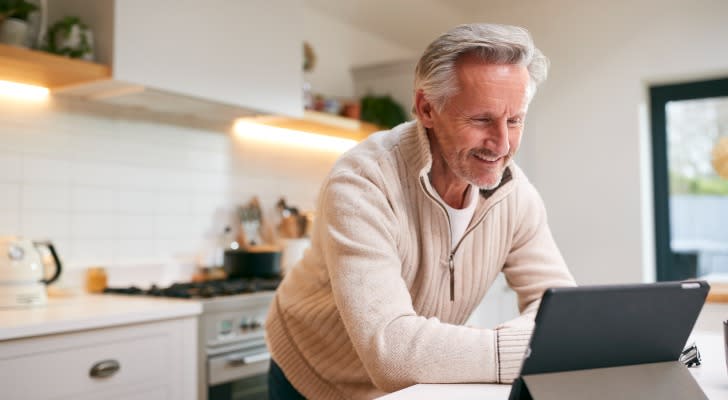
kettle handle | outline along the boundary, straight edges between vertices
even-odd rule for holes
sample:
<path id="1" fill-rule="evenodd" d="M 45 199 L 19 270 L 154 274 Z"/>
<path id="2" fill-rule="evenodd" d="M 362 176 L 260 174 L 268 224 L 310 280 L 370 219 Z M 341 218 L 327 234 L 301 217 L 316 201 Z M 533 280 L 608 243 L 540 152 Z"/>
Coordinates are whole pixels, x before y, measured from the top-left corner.
<path id="1" fill-rule="evenodd" d="M 55 271 L 52 277 L 48 279 L 41 279 L 40 283 L 41 282 L 45 284 L 49 284 L 55 281 L 59 278 L 62 269 L 62 265 L 53 245 L 50 241 L 44 241 L 40 242 L 32 242 L 36 246 L 45 246 L 49 249 L 54 261 L 55 267 Z"/>

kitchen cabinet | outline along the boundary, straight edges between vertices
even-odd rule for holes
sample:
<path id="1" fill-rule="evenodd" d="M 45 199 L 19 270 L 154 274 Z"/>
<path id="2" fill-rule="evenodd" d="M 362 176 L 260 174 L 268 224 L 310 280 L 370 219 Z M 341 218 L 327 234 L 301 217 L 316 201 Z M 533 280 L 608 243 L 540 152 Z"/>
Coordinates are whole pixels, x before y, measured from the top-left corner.
<path id="1" fill-rule="evenodd" d="M 214 102 L 222 108 L 228 107 L 228 114 L 241 114 L 241 110 L 248 110 L 248 115 L 260 112 L 301 117 L 303 110 L 302 85 L 302 0 L 210 0 L 203 2 L 187 0 L 56 0 L 48 2 L 50 22 L 69 15 L 79 16 L 91 29 L 94 35 L 94 48 L 98 62 L 111 66 L 111 80 L 65 88 L 62 93 L 103 101 L 142 106 L 155 110 L 155 106 L 174 112 L 174 103 L 188 113 L 205 115 L 211 106 L 194 101 Z"/>
<path id="2" fill-rule="evenodd" d="M 195 399 L 197 394 L 197 322 L 195 317 L 181 318 L 58 334 L 10 340 L 0 342 L 0 385 L 3 389 L 3 398 L 18 400 L 27 399 L 135 399 L 142 400 L 163 399 Z M 93 377 L 92 374 L 103 375 L 114 370 L 113 366 L 118 366 L 117 370 L 108 376 Z"/>

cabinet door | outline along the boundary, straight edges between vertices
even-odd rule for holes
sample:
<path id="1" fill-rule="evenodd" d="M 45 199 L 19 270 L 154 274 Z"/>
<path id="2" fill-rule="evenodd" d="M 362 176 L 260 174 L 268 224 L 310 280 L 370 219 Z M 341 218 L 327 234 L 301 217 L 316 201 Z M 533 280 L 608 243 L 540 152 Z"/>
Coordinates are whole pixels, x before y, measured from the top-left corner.
<path id="1" fill-rule="evenodd" d="M 0 342 L 0 385 L 3 389 L 3 397 L 16 400 L 35 399 L 121 398 L 132 398 L 147 399 L 160 398 L 191 399 L 195 397 L 197 389 L 197 361 L 196 320 L 192 318 L 118 327 Z M 114 370 L 102 377 L 97 372 L 101 366 L 114 364 Z"/>
<path id="2" fill-rule="evenodd" d="M 115 4 L 113 70 L 114 79 L 201 98 L 257 109 L 297 116 L 302 115 L 302 4 L 300 0 L 207 0 L 203 2 L 188 0 L 117 0 Z"/>
<path id="3" fill-rule="evenodd" d="M 77 15 L 93 32 L 96 61 L 112 66 L 112 77 L 115 82 L 133 91 L 139 85 L 169 93 L 257 110 L 301 117 L 303 112 L 302 84 L 303 80 L 302 63 L 303 6 L 301 0 L 209 0 L 203 1 L 181 0 L 54 0 L 49 2 L 49 20 L 53 22 L 68 15 Z M 111 96 L 112 92 L 101 92 L 101 98 Z M 205 110 L 192 110 L 201 113 Z"/>

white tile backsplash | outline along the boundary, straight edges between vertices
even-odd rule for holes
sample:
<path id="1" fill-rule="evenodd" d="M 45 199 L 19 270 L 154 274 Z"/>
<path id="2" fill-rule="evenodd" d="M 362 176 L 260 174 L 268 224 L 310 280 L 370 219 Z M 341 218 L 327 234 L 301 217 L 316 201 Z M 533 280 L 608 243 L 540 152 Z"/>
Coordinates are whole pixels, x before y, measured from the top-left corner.
<path id="1" fill-rule="evenodd" d="M 208 150 L 206 151 L 192 150 L 187 153 L 187 163 L 191 166 L 202 171 L 223 172 L 228 171 L 231 167 L 230 159 L 232 155 L 227 152 L 212 151 Z"/>
<path id="2" fill-rule="evenodd" d="M 20 209 L 21 185 L 16 183 L 0 183 L 0 212 L 11 212 L 18 213 Z"/>
<path id="3" fill-rule="evenodd" d="M 55 130 L 38 129 L 37 127 L 31 125 L 23 134 L 22 143 L 24 153 L 36 156 L 50 158 L 54 158 L 62 154 L 69 155 L 73 154 L 73 144 L 71 135 Z"/>
<path id="4" fill-rule="evenodd" d="M 66 212 L 70 211 L 71 197 L 71 189 L 70 185 L 64 185 L 52 183 L 37 183 L 28 183 L 23 185 L 21 191 L 21 209 L 32 212 L 37 211 L 51 211 Z"/>
<path id="5" fill-rule="evenodd" d="M 158 214 L 163 215 L 189 215 L 192 210 L 192 193 L 188 192 L 162 192 L 157 194 L 157 204 L 156 209 Z"/>
<path id="6" fill-rule="evenodd" d="M 19 182 L 23 181 L 23 168 L 22 157 L 17 154 L 5 152 L 0 152 L 0 182 Z"/>
<path id="7" fill-rule="evenodd" d="M 60 159 L 40 158 L 26 157 L 23 161 L 23 181 L 31 183 L 43 183 L 66 184 L 70 182 L 71 170 L 71 162 Z"/>
<path id="8" fill-rule="evenodd" d="M 119 217 L 117 221 L 117 227 L 116 238 L 121 239 L 132 239 L 136 238 L 145 239 L 154 239 L 156 232 L 156 219 L 153 214 L 145 215 L 135 215 L 119 214 Z"/>
<path id="9" fill-rule="evenodd" d="M 77 161 L 71 165 L 71 183 L 81 185 L 93 185 L 99 187 L 118 187 L 118 178 L 121 168 L 119 164 L 106 164 L 96 161 Z"/>
<path id="10" fill-rule="evenodd" d="M 67 258 L 77 264 L 87 266 L 107 266 L 114 263 L 114 246 L 116 241 L 111 239 L 72 239 L 70 247 L 70 251 Z"/>
<path id="11" fill-rule="evenodd" d="M 156 249 L 156 244 L 154 240 L 150 240 L 136 239 L 132 240 L 120 239 L 115 242 L 115 253 L 119 259 L 123 259 L 129 262 L 148 263 L 159 258 Z"/>
<path id="12" fill-rule="evenodd" d="M 117 168 L 116 182 L 120 188 L 129 189 L 155 189 L 165 185 L 165 181 L 162 179 L 164 171 L 160 171 L 159 169 L 150 167 L 124 165 Z"/>
<path id="13" fill-rule="evenodd" d="M 86 239 L 111 239 L 115 238 L 117 229 L 116 230 L 117 221 L 119 217 L 117 214 L 95 213 L 91 213 L 77 214 L 71 214 L 71 237 L 73 240 Z"/>
<path id="14" fill-rule="evenodd" d="M 203 192 L 197 193 L 192 196 L 192 212 L 195 214 L 203 214 L 207 213 L 210 214 L 217 212 L 221 209 L 229 208 L 228 202 L 231 200 L 226 195 L 220 194 L 209 194 Z"/>
<path id="15" fill-rule="evenodd" d="M 71 226 L 71 215 L 66 212 L 51 212 L 25 211 L 21 214 L 20 235 L 32 239 L 47 239 L 56 241 L 61 240 L 66 240 L 70 238 Z"/>
<path id="16" fill-rule="evenodd" d="M 22 235 L 32 239 L 50 239 L 56 244 L 67 269 L 74 271 L 94 265 L 125 269 L 127 273 L 123 278 L 133 281 L 146 271 L 186 267 L 186 271 L 207 253 L 226 225 L 235 225 L 234 212 L 237 205 L 249 202 L 253 196 L 258 196 L 267 215 L 272 211 L 279 196 L 284 195 L 289 202 L 304 209 L 312 207 L 322 179 L 334 161 L 332 157 L 285 146 L 266 146 L 242 141 L 227 133 L 186 126 L 165 124 L 128 112 L 122 114 L 78 101 L 54 99 L 48 104 L 27 105 L 0 98 L 0 235 Z M 68 273 L 77 278 L 83 275 Z"/>
<path id="17" fill-rule="evenodd" d="M 117 209 L 122 214 L 131 214 L 154 213 L 157 211 L 157 192 L 151 191 L 121 190 L 118 194 L 118 202 Z"/>
<path id="18" fill-rule="evenodd" d="M 19 212 L 8 212 L 0 211 L 0 236 L 13 236 L 17 235 L 20 230 L 20 216 Z"/>
<path id="19" fill-rule="evenodd" d="M 82 186 L 73 186 L 71 190 L 71 212 L 111 212 L 116 208 L 115 191 L 104 187 Z"/>
<path id="20" fill-rule="evenodd" d="M 155 220 L 156 224 L 156 237 L 160 238 L 171 239 L 169 238 L 175 239 L 189 237 L 195 235 L 195 230 L 192 225 L 191 227 L 189 215 L 158 215 Z"/>

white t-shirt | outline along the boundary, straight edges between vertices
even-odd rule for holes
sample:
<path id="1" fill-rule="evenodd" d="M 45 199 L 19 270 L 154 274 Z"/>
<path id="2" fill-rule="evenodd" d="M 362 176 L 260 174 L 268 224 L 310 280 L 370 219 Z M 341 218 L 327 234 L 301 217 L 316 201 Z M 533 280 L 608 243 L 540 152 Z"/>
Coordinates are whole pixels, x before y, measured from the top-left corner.
<path id="1" fill-rule="evenodd" d="M 460 209 L 456 209 L 451 207 L 444 201 L 436 190 L 434 192 L 437 197 L 443 204 L 449 216 L 451 237 L 451 248 L 454 248 L 457 243 L 463 236 L 474 214 L 477 203 L 477 197 L 479 190 L 471 184 L 468 189 L 466 204 L 464 208 Z"/>

